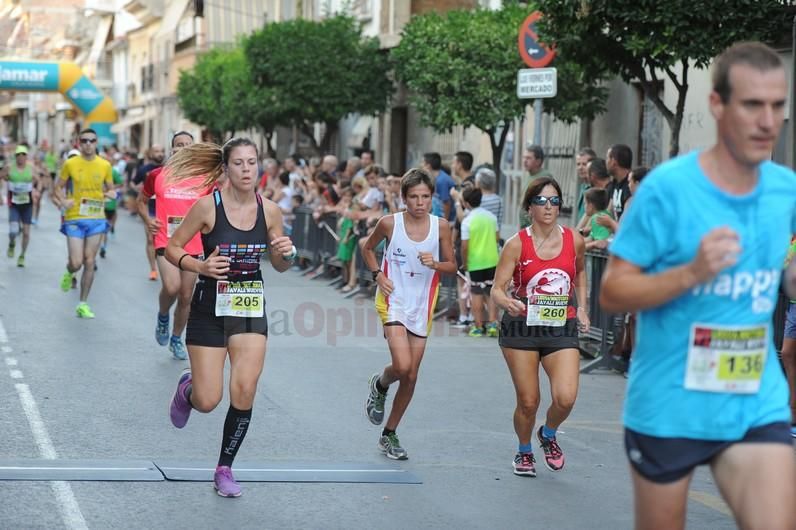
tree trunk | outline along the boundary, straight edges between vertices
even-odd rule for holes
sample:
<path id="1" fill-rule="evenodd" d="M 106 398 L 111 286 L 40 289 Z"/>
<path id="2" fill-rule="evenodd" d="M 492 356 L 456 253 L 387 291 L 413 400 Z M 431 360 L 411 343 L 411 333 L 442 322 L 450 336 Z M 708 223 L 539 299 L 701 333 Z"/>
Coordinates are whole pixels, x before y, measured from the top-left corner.
<path id="1" fill-rule="evenodd" d="M 688 88 L 688 63 L 685 59 L 682 63 L 682 82 L 677 86 L 678 92 L 678 99 L 673 119 L 670 123 L 671 130 L 669 156 L 674 159 L 679 153 L 680 147 L 679 140 L 684 113 L 685 104 Z"/>
<path id="2" fill-rule="evenodd" d="M 503 122 L 503 127 L 498 140 L 496 141 L 495 137 L 496 129 L 492 128 L 483 131 L 489 135 L 490 143 L 492 150 L 492 163 L 496 178 L 496 192 L 500 193 L 500 185 L 502 178 L 501 164 L 503 149 L 504 151 L 505 143 L 511 121 L 507 120 Z"/>
<path id="3" fill-rule="evenodd" d="M 321 141 L 320 148 L 322 152 L 322 155 L 330 154 L 330 148 L 332 139 L 334 135 L 338 129 L 338 124 L 336 123 L 327 122 L 325 130 L 323 137 Z"/>
<path id="4" fill-rule="evenodd" d="M 303 122 L 298 125 L 299 130 L 308 138 L 311 144 L 314 155 L 321 155 L 326 153 L 321 153 L 321 149 L 316 140 L 314 136 L 314 132 L 308 123 Z"/>
<path id="5" fill-rule="evenodd" d="M 275 151 L 272 145 L 273 133 L 273 129 L 263 128 L 263 134 L 265 138 L 266 142 L 266 152 L 269 157 L 275 157 Z"/>

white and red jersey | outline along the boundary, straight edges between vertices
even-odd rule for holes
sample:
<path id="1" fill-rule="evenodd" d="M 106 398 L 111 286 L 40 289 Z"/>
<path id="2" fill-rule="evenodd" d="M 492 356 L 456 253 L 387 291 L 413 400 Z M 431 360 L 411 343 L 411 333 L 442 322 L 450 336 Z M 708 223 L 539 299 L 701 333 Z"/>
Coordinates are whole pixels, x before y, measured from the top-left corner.
<path id="1" fill-rule="evenodd" d="M 561 252 L 554 258 L 547 260 L 540 259 L 535 251 L 530 227 L 526 227 L 518 233 L 522 246 L 520 258 L 513 275 L 514 295 L 518 298 L 529 298 L 535 295 L 569 295 L 569 303 L 567 309 L 567 319 L 576 318 L 576 310 L 573 299 L 574 281 L 576 274 L 576 263 L 577 255 L 572 230 L 559 225 L 558 228 L 562 233 L 563 240 Z"/>
<path id="2" fill-rule="evenodd" d="M 429 215 L 429 231 L 424 240 L 419 242 L 411 240 L 406 232 L 404 222 L 404 213 L 393 214 L 394 222 L 393 231 L 385 250 L 381 269 L 384 275 L 393 282 L 394 289 L 388 297 L 377 288 L 375 306 L 383 324 L 391 322 L 400 322 L 413 334 L 424 337 L 429 335 L 439 289 L 440 272 L 423 265 L 418 257 L 420 252 L 430 252 L 435 261 L 439 261 L 440 250 L 439 245 L 439 217 Z"/>

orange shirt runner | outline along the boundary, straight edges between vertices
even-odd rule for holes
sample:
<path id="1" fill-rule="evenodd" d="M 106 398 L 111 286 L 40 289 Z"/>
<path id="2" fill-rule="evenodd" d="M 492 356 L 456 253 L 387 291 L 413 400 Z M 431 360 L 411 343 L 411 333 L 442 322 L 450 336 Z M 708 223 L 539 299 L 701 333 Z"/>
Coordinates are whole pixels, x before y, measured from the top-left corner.
<path id="1" fill-rule="evenodd" d="M 149 197 L 155 197 L 156 211 L 156 216 L 160 223 L 160 228 L 154 236 L 154 245 L 157 250 L 167 247 L 168 240 L 182 221 L 189 210 L 200 197 L 207 195 L 212 191 L 213 187 L 203 188 L 204 177 L 197 177 L 177 182 L 170 182 L 168 172 L 162 166 L 150 172 L 146 178 L 142 192 Z M 203 251 L 201 237 L 198 232 L 185 246 L 185 250 L 194 256 L 201 255 Z"/>

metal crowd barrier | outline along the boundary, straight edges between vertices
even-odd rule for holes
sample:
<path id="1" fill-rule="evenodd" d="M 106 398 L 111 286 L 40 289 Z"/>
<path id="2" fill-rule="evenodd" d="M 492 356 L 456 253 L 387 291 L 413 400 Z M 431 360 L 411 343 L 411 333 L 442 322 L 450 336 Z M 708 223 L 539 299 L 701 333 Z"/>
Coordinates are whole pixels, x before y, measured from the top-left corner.
<path id="1" fill-rule="evenodd" d="M 607 253 L 600 251 L 591 251 L 586 253 L 586 266 L 589 285 L 588 293 L 589 299 L 589 316 L 591 323 L 591 329 L 585 336 L 581 335 L 581 351 L 595 358 L 581 368 L 581 373 L 588 373 L 597 369 L 605 369 L 622 372 L 626 369 L 626 363 L 613 350 L 614 344 L 622 339 L 625 329 L 625 314 L 616 315 L 608 313 L 603 310 L 599 303 L 601 279 L 607 265 L 608 257 Z M 773 317 L 773 329 L 775 346 L 777 351 L 781 351 L 784 336 L 785 318 L 789 301 L 781 292 Z"/>
<path id="2" fill-rule="evenodd" d="M 336 232 L 337 218 L 336 214 L 325 214 L 316 222 L 313 216 L 312 208 L 302 206 L 295 209 L 291 238 L 297 250 L 297 255 L 309 264 L 309 273 L 331 262 L 336 257 L 338 238 Z"/>
<path id="3" fill-rule="evenodd" d="M 588 373 L 597 369 L 607 369 L 622 372 L 625 368 L 625 363 L 619 358 L 615 357 L 611 351 L 615 342 L 624 330 L 624 315 L 614 315 L 603 310 L 599 303 L 601 279 L 607 265 L 608 255 L 602 251 L 591 251 L 586 253 L 586 266 L 588 285 L 588 297 L 589 317 L 591 324 L 589 332 L 581 337 L 581 350 L 595 358 L 581 368 L 581 373 Z"/>
<path id="4" fill-rule="evenodd" d="M 327 214 L 315 221 L 312 208 L 303 206 L 295 209 L 291 239 L 296 247 L 298 257 L 306 261 L 308 267 L 304 274 L 309 275 L 318 271 L 324 266 L 324 274 L 314 274 L 313 279 L 322 278 L 333 279 L 330 285 L 338 284 L 342 278 L 336 273 L 343 264 L 336 259 L 339 237 L 336 232 L 337 218 L 336 214 Z M 452 309 L 457 308 L 457 284 L 455 275 L 442 275 L 436 311 L 433 318 L 439 318 L 445 315 Z M 358 295 L 373 295 L 375 288 L 375 283 L 358 247 L 354 252 L 355 266 L 355 274 L 357 278 L 357 288 L 346 294 L 345 299 Z M 381 261 L 384 250 L 376 250 L 377 260 Z"/>

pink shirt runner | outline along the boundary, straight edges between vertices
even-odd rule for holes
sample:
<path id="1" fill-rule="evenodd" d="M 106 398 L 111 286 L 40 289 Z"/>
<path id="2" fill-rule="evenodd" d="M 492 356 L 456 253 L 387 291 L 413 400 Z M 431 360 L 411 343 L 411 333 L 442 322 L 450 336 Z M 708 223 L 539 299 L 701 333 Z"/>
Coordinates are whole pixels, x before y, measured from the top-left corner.
<path id="1" fill-rule="evenodd" d="M 202 189 L 202 183 L 205 177 L 197 177 L 177 182 L 168 182 L 168 173 L 160 167 L 148 174 L 145 182 L 143 192 L 148 196 L 156 198 L 156 216 L 160 223 L 160 228 L 154 237 L 154 245 L 156 249 L 165 248 L 169 239 L 195 202 L 201 197 L 208 194 L 212 191 L 212 187 Z M 200 255 L 204 252 L 200 233 L 197 233 L 185 246 L 185 251 L 193 255 Z"/>

